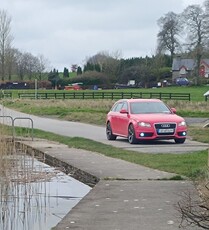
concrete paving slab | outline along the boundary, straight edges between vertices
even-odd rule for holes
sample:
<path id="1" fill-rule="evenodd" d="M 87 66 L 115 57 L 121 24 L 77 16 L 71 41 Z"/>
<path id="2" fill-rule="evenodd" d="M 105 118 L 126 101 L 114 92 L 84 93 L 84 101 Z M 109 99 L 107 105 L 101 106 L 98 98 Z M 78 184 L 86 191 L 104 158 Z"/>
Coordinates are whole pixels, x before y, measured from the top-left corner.
<path id="1" fill-rule="evenodd" d="M 188 189 L 192 190 L 193 188 L 189 182 L 171 181 L 100 181 L 95 187 L 79 204 L 75 206 L 53 230 L 73 229 L 86 230 L 157 230 L 175 230 L 179 229 L 180 220 L 180 215 L 175 206 L 179 200 L 181 195 Z M 199 229 L 190 227 L 189 229 Z"/>
<path id="2" fill-rule="evenodd" d="M 188 191 L 197 195 L 195 188 L 190 181 L 181 181 L 161 180 L 172 177 L 174 174 L 159 171 L 147 168 L 146 167 L 107 157 L 97 153 L 79 149 L 69 148 L 65 145 L 50 141 L 38 139 L 34 141 L 26 141 L 22 140 L 21 142 L 50 156 L 58 159 L 72 165 L 96 176 L 101 179 L 96 185 L 62 220 L 53 230 L 73 229 L 86 230 L 154 230 L 158 229 L 161 230 L 177 230 L 181 221 L 180 214 L 176 208 L 177 203 L 181 200 L 183 194 Z M 186 228 L 190 230 L 201 229 L 196 227 Z"/>
<path id="3" fill-rule="evenodd" d="M 169 179 L 176 175 L 168 172 L 164 172 L 139 165 L 135 164 L 122 160 L 104 156 L 104 155 L 80 149 L 70 148 L 68 146 L 50 141 L 41 140 L 36 139 L 35 141 L 22 141 L 22 142 L 51 156 L 67 163 L 71 165 L 95 176 L 101 179 L 111 179 L 140 180 L 144 180 L 144 179 L 148 180 Z"/>

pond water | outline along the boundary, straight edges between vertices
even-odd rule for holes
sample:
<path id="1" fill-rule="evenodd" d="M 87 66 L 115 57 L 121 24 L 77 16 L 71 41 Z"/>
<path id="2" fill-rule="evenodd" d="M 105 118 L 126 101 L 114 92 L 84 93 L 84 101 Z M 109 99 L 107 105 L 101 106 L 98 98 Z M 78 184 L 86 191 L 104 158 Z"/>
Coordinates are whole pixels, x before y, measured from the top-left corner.
<path id="1" fill-rule="evenodd" d="M 56 169 L 25 155 L 21 155 L 15 156 L 10 156 L 8 171 L 3 173 L 5 175 L 0 175 L 0 196 L 1 200 L 0 207 L 0 229 L 3 230 L 48 230 L 55 226 L 91 189 L 90 187 L 80 182 Z"/>

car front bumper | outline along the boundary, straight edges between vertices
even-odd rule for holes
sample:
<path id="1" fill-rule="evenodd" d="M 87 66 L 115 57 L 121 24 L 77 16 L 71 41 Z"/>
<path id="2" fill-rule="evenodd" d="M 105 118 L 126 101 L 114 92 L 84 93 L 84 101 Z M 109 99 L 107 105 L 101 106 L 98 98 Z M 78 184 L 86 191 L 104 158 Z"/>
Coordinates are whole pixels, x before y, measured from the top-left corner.
<path id="1" fill-rule="evenodd" d="M 146 140 L 163 139 L 175 139 L 186 138 L 187 134 L 187 130 L 186 127 L 179 127 L 174 129 L 160 130 L 153 128 L 140 128 L 142 127 L 135 129 L 135 135 L 137 139 L 142 140 Z"/>

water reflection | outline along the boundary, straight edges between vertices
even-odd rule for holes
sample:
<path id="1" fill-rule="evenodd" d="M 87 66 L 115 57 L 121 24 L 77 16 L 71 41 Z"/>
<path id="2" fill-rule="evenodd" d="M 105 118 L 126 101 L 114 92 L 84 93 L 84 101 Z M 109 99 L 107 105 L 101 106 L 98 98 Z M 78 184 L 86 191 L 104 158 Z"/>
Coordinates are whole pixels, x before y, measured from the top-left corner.
<path id="1" fill-rule="evenodd" d="M 90 187 L 68 176 L 54 168 L 51 167 L 25 155 L 19 155 L 15 156 L 14 155 L 7 157 L 7 166 L 4 172 L 0 177 L 0 196 L 1 200 L 0 215 L 0 229 L 3 230 L 45 230 L 50 229 L 58 223 L 70 210 L 73 207 L 90 191 Z"/>

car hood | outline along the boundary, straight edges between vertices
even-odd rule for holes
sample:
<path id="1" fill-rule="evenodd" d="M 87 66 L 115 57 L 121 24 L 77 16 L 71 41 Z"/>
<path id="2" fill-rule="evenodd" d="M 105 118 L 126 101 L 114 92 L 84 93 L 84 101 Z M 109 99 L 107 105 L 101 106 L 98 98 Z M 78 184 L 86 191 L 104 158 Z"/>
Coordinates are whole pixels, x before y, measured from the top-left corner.
<path id="1" fill-rule="evenodd" d="M 181 117 L 175 114 L 170 114 L 158 113 L 156 114 L 137 114 L 131 115 L 132 119 L 136 120 L 138 122 L 147 122 L 151 123 L 166 122 L 173 122 L 177 123 L 185 120 Z"/>

